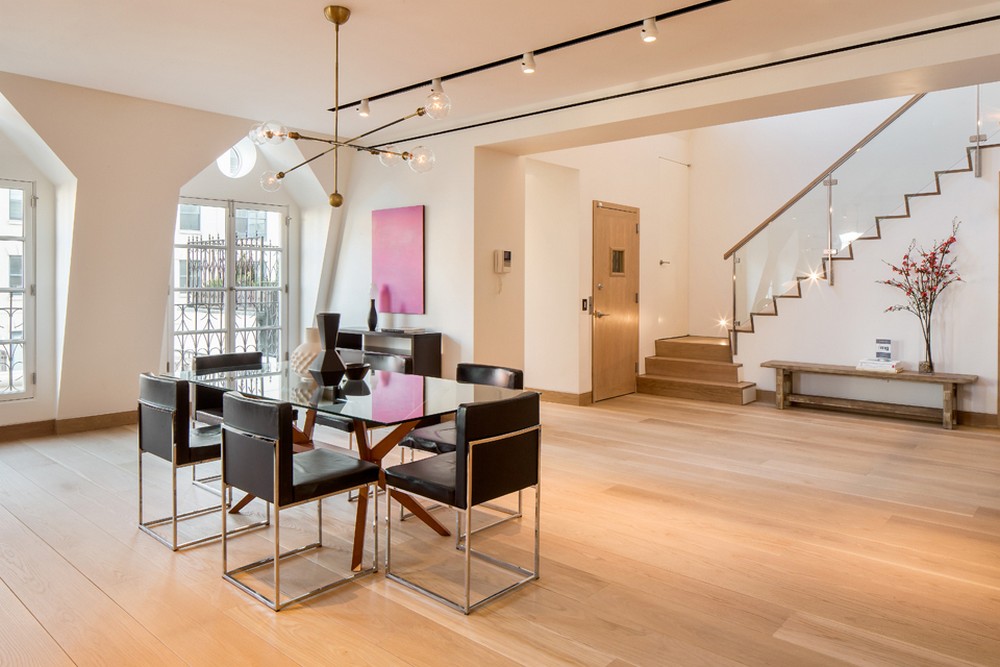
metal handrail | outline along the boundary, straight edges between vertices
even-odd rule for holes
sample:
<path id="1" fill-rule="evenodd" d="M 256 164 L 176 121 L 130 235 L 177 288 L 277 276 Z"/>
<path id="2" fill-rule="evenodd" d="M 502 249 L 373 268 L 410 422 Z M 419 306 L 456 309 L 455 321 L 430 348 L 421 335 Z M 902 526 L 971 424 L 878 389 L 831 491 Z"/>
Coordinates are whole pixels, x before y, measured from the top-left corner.
<path id="1" fill-rule="evenodd" d="M 823 172 L 738 242 L 724 254 L 723 259 L 728 259 L 765 229 L 775 220 L 803 198 L 818 185 L 845 163 L 856 153 L 880 134 L 926 95 L 922 93 L 913 96 L 878 126 L 856 144 Z"/>

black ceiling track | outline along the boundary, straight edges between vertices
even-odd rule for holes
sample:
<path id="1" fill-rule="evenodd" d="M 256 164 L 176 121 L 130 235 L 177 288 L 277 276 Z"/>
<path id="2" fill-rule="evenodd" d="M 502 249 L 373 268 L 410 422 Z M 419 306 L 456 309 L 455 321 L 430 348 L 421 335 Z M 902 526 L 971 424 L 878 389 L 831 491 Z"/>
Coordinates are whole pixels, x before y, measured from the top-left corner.
<path id="1" fill-rule="evenodd" d="M 471 124 L 460 126 L 438 131 L 394 140 L 386 143 L 399 144 L 476 128 L 518 120 L 536 116 L 673 88 L 735 75 L 743 74 L 873 47 L 994 22 L 1000 21 L 1000 14 L 986 17 L 864 42 L 858 44 L 835 48 L 711 74 L 700 76 L 626 92 L 608 95 Z"/>

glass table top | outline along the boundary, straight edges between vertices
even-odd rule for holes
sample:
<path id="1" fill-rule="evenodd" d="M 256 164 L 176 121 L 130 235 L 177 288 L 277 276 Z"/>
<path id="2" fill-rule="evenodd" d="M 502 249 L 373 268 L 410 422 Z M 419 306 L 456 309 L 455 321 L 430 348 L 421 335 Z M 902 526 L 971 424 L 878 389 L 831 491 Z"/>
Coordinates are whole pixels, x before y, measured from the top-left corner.
<path id="1" fill-rule="evenodd" d="M 455 412 L 461 404 L 497 400 L 520 395 L 522 391 L 484 385 L 461 383 L 450 379 L 372 370 L 361 380 L 344 380 L 335 387 L 320 387 L 312 377 L 297 375 L 286 363 L 253 370 L 241 370 L 210 373 L 187 371 L 165 374 L 195 384 L 235 390 L 250 396 L 288 402 L 296 406 L 327 414 L 362 420 L 372 426 L 385 426 Z"/>

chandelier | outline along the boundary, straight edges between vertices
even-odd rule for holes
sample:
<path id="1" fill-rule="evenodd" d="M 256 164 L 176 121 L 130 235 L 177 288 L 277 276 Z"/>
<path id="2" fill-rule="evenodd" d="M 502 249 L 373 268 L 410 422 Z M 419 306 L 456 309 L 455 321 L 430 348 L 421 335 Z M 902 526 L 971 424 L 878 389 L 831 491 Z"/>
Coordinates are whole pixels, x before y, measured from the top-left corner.
<path id="1" fill-rule="evenodd" d="M 280 189 L 282 180 L 290 173 L 329 153 L 333 153 L 334 165 L 333 192 L 328 196 L 331 207 L 340 207 L 345 199 L 339 191 L 339 149 L 351 149 L 366 152 L 377 157 L 383 166 L 391 166 L 405 161 L 413 172 L 421 173 L 429 171 L 434 166 L 435 156 L 430 148 L 418 146 L 408 151 L 400 151 L 390 144 L 364 145 L 358 142 L 377 132 L 417 116 L 427 116 L 434 119 L 444 119 L 451 109 L 451 101 L 442 89 L 440 79 L 433 80 L 430 94 L 426 97 L 425 104 L 409 114 L 352 138 L 341 141 L 339 133 L 339 38 L 340 26 L 347 22 L 351 13 L 347 7 L 331 5 L 324 8 L 324 16 L 335 26 L 334 87 L 334 105 L 332 109 L 334 117 L 333 138 L 329 139 L 305 135 L 288 129 L 278 121 L 269 121 L 255 125 L 249 132 L 250 139 L 257 145 L 282 143 L 287 139 L 328 144 L 328 148 L 284 171 L 266 172 L 259 178 L 263 190 L 272 192 Z"/>

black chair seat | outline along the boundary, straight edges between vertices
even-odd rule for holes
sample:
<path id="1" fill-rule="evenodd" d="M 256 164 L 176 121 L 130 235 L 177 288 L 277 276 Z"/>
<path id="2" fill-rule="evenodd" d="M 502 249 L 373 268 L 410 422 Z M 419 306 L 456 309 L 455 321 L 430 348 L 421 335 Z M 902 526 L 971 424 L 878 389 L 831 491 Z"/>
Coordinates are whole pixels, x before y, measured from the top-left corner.
<path id="1" fill-rule="evenodd" d="M 182 463 L 196 463 L 218 459 L 221 451 L 221 425 L 211 425 L 206 427 L 192 428 L 189 437 L 189 445 L 187 455 Z M 179 453 L 178 458 L 182 458 Z M 182 464 L 179 459 L 178 464 Z"/>
<path id="2" fill-rule="evenodd" d="M 464 383 L 480 384 L 517 389 L 523 389 L 523 372 L 519 369 L 471 363 L 458 363 L 456 370 L 456 381 Z M 400 446 L 438 454 L 455 451 L 456 447 L 456 436 L 454 421 L 446 421 L 416 428 L 400 442 Z"/>
<path id="3" fill-rule="evenodd" d="M 385 470 L 386 484 L 404 491 L 418 495 L 434 501 L 452 506 L 465 505 L 465 498 L 460 499 L 460 504 L 456 498 L 456 452 L 452 451 L 435 456 L 391 467 Z"/>
<path id="4" fill-rule="evenodd" d="M 221 408 L 212 408 L 210 409 L 199 409 L 195 411 L 195 421 L 205 424 L 216 426 L 222 425 L 223 417 Z M 202 390 L 207 389 L 204 387 L 198 388 Z"/>
<path id="5" fill-rule="evenodd" d="M 297 454 L 292 457 L 294 501 L 297 502 L 335 493 L 343 490 L 377 482 L 379 474 L 379 467 L 372 463 L 324 449 L 315 449 Z"/>
<path id="6" fill-rule="evenodd" d="M 414 449 L 438 454 L 454 452 L 456 448 L 456 429 L 454 421 L 448 421 L 415 429 L 407 435 L 403 445 Z"/>

